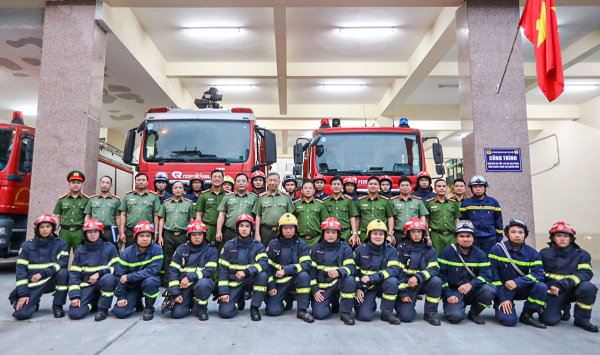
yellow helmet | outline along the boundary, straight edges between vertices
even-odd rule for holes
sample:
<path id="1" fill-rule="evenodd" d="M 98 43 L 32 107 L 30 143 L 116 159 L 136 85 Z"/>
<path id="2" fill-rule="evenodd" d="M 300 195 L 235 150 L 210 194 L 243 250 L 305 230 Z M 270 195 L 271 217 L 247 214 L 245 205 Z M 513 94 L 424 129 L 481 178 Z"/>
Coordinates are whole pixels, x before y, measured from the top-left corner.
<path id="1" fill-rule="evenodd" d="M 371 231 L 376 230 L 381 230 L 387 233 L 387 226 L 382 220 L 378 219 L 371 221 L 368 225 L 366 230 L 367 232 L 367 236 L 370 236 Z"/>
<path id="2" fill-rule="evenodd" d="M 298 221 L 296 217 L 293 214 L 289 213 L 284 213 L 279 220 L 279 227 L 285 226 L 288 225 L 292 225 L 298 227 Z"/>
<path id="3" fill-rule="evenodd" d="M 232 184 L 233 187 L 235 184 L 235 183 L 232 177 L 228 175 L 224 177 L 223 182 L 223 183 L 227 182 Z"/>

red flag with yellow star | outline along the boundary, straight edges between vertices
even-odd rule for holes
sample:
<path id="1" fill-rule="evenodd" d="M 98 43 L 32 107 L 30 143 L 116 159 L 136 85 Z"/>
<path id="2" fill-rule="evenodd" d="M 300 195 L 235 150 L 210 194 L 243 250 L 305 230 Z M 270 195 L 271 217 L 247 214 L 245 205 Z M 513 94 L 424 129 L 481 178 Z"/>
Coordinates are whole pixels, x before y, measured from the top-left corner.
<path id="1" fill-rule="evenodd" d="M 550 102 L 556 99 L 564 90 L 564 80 L 561 53 L 559 36 L 557 24 L 555 0 L 527 0 L 519 25 L 524 29 L 525 36 L 533 43 L 535 51 L 538 85 Z"/>

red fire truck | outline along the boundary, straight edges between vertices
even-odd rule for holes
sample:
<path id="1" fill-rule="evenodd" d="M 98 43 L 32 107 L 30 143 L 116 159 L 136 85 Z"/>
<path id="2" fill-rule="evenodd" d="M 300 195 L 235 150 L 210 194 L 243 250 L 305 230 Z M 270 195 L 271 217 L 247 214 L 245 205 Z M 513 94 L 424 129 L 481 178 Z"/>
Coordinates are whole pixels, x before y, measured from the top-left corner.
<path id="1" fill-rule="evenodd" d="M 397 192 L 398 180 L 403 176 L 409 177 L 414 184 L 416 175 L 422 171 L 426 171 L 425 156 L 422 142 L 432 138 L 438 141 L 432 145 L 433 156 L 438 175 L 444 175 L 442 148 L 437 137 L 423 138 L 420 131 L 409 127 L 408 120 L 402 118 L 399 127 L 381 127 L 343 128 L 339 119 L 333 119 L 331 126 L 328 119 L 322 119 L 320 128 L 314 131 L 311 140 L 305 139 L 306 143 L 297 142 L 294 148 L 294 174 L 305 179 L 312 178 L 317 174 L 323 174 L 327 181 L 325 192 L 330 193 L 329 182 L 332 177 L 337 176 L 346 177 L 351 176 L 357 178 L 359 192 L 366 192 L 367 180 L 369 176 L 390 176 L 394 183 L 393 190 Z"/>
<path id="2" fill-rule="evenodd" d="M 186 109 L 154 108 L 149 110 L 140 126 L 129 131 L 126 138 L 123 160 L 126 164 L 134 165 L 137 171 L 147 173 L 149 180 L 149 186 L 152 186 L 154 177 L 158 172 L 167 172 L 171 184 L 178 180 L 187 185 L 192 176 L 199 172 L 206 182 L 210 182 L 210 175 L 213 170 L 218 169 L 235 178 L 236 174 L 242 172 L 248 175 L 257 170 L 267 171 L 269 166 L 277 162 L 275 134 L 256 125 L 253 111 L 248 108 L 223 109 L 217 102 L 223 100 L 216 87 L 204 92 L 203 99 L 194 100 L 198 109 Z M 138 162 L 134 163 L 133 158 L 135 146 L 135 139 L 138 133 L 141 137 Z"/>

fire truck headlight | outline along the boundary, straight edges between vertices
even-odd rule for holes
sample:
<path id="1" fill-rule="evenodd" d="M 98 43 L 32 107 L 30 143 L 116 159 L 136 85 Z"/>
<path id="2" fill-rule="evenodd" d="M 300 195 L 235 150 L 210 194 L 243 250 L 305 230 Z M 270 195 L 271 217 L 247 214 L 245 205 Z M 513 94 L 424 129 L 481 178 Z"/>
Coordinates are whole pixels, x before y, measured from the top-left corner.
<path id="1" fill-rule="evenodd" d="M 0 235 L 5 235 L 6 233 L 6 228 L 4 227 L 0 227 Z"/>

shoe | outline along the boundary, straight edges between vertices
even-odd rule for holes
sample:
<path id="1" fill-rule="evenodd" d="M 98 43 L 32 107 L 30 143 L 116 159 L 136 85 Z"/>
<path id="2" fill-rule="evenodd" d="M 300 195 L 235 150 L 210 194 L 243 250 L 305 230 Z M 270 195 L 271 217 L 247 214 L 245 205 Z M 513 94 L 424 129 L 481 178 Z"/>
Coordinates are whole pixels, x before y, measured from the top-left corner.
<path id="1" fill-rule="evenodd" d="M 571 315 L 570 310 L 563 310 L 563 313 L 561 317 L 561 321 L 569 321 L 571 317 Z"/>
<path id="2" fill-rule="evenodd" d="M 479 314 L 475 314 L 470 311 L 468 314 L 468 319 L 479 325 L 483 325 L 485 324 L 485 320 L 483 320 Z"/>
<path id="3" fill-rule="evenodd" d="M 441 321 L 437 318 L 435 313 L 426 313 L 424 316 L 424 320 L 430 324 L 434 326 L 439 326 L 441 325 Z"/>
<path id="4" fill-rule="evenodd" d="M 313 323 L 314 321 L 314 319 L 312 315 L 305 310 L 299 310 L 297 313 L 297 318 L 302 320 L 308 323 Z"/>
<path id="5" fill-rule="evenodd" d="M 340 313 L 340 320 L 341 320 L 347 325 L 353 325 L 355 324 L 355 320 L 353 319 L 349 313 Z"/>
<path id="6" fill-rule="evenodd" d="M 205 310 L 202 308 L 197 310 L 196 315 L 197 315 L 199 320 L 201 321 L 205 321 L 209 319 L 206 308 Z"/>
<path id="7" fill-rule="evenodd" d="M 254 321 L 259 321 L 261 320 L 261 316 L 258 308 L 253 306 L 251 306 L 250 310 L 251 320 Z"/>
<path id="8" fill-rule="evenodd" d="M 245 291 L 244 294 L 244 300 L 250 300 L 252 297 L 252 293 L 249 291 Z"/>
<path id="9" fill-rule="evenodd" d="M 546 325 L 542 323 L 538 320 L 534 318 L 532 312 L 525 310 L 524 309 L 519 318 L 519 322 L 524 323 L 522 324 L 530 325 L 534 327 L 542 329 L 546 329 Z"/>
<path id="10" fill-rule="evenodd" d="M 144 308 L 143 310 L 143 314 L 142 319 L 145 321 L 149 321 L 153 319 L 155 310 L 153 306 L 152 308 Z"/>
<path id="11" fill-rule="evenodd" d="M 101 321 L 106 319 L 107 317 L 108 310 L 106 309 L 98 309 L 98 311 L 95 316 L 95 321 Z"/>
<path id="12" fill-rule="evenodd" d="M 54 318 L 61 318 L 65 316 L 65 313 L 62 306 L 54 305 L 52 307 Z"/>
<path id="13" fill-rule="evenodd" d="M 589 332 L 597 333 L 600 331 L 599 330 L 598 326 L 593 324 L 588 321 L 575 320 L 574 322 L 574 326 L 579 327 Z"/>
<path id="14" fill-rule="evenodd" d="M 237 302 L 237 307 L 239 311 L 244 310 L 245 308 L 245 300 L 241 300 Z"/>
<path id="15" fill-rule="evenodd" d="M 98 312 L 99 308 L 98 310 L 98 305 L 96 304 L 94 304 L 91 306 L 90 313 L 94 313 Z"/>
<path id="16" fill-rule="evenodd" d="M 386 321 L 390 324 L 394 325 L 398 325 L 402 323 L 401 322 L 399 318 L 397 317 L 392 313 L 382 313 L 381 315 L 381 319 L 382 321 Z"/>

